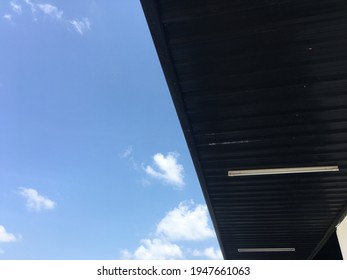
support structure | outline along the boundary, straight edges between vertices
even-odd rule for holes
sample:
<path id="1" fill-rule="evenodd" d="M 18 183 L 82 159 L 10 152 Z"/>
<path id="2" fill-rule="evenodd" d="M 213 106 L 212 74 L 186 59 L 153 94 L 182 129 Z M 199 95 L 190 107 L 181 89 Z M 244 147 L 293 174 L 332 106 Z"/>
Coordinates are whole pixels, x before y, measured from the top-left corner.
<path id="1" fill-rule="evenodd" d="M 347 260 L 347 217 L 345 217 L 343 221 L 337 226 L 337 235 L 341 251 L 342 255 L 344 260 Z"/>

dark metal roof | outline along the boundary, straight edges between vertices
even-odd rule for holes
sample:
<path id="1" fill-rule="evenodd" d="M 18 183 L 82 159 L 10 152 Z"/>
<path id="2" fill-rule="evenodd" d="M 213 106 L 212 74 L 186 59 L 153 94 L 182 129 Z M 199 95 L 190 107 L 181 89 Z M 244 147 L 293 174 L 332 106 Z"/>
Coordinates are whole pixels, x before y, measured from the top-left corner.
<path id="1" fill-rule="evenodd" d="M 313 258 L 331 235 L 347 211 L 347 1 L 342 0 L 164 0 L 141 0 L 143 8 L 192 157 L 211 215 L 225 259 L 302 259 Z M 288 167 L 321 166 L 338 164 L 340 172 L 256 176 L 231 178 L 227 176 L 228 170 Z M 265 248 L 294 247 L 296 252 L 264 253 L 239 253 L 237 248 Z"/>
<path id="2" fill-rule="evenodd" d="M 314 259 L 317 260 L 342 260 L 343 258 L 342 254 L 338 240 L 336 232 L 326 241 L 324 245 L 315 256 Z"/>

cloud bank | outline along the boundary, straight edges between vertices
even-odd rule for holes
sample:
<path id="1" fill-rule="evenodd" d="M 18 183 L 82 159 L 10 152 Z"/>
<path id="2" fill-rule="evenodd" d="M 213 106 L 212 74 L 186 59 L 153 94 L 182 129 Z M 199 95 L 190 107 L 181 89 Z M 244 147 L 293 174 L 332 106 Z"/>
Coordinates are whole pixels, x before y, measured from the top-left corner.
<path id="1" fill-rule="evenodd" d="M 160 222 L 157 227 L 156 234 L 159 236 L 163 236 L 168 239 L 171 240 L 200 241 L 209 238 L 215 237 L 214 231 L 210 227 L 208 224 L 208 211 L 206 205 L 199 204 L 195 206 L 193 200 L 188 202 L 182 202 L 174 209 L 166 214 L 166 215 Z"/>
<path id="2" fill-rule="evenodd" d="M 189 201 L 187 202 L 182 202 L 175 208 L 167 213 L 163 219 L 159 223 L 156 228 L 155 237 L 151 239 L 145 239 L 141 240 L 141 244 L 133 253 L 126 249 L 121 252 L 121 259 L 128 259 L 151 260 L 177 259 L 181 259 L 185 257 L 189 254 L 195 257 L 203 257 L 211 259 L 221 259 L 222 257 L 220 250 L 210 247 L 200 251 L 198 250 L 185 250 L 177 244 L 177 242 L 188 241 L 202 241 L 211 238 L 215 236 L 214 232 L 208 224 L 208 214 L 206 206 L 201 204 L 195 205 L 193 201 Z"/>

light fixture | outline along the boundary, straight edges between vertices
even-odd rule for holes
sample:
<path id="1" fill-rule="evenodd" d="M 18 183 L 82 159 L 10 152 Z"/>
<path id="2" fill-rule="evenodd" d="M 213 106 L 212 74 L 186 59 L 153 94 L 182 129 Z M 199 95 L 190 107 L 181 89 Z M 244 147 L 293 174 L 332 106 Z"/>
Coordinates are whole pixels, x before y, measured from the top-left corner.
<path id="1" fill-rule="evenodd" d="M 239 251 L 237 252 L 242 253 L 259 252 L 295 252 L 295 248 L 242 248 L 237 250 Z"/>
<path id="2" fill-rule="evenodd" d="M 241 176 L 267 175 L 285 174 L 302 173 L 324 172 L 334 172 L 339 171 L 339 167 L 337 166 L 318 166 L 314 167 L 302 167 L 280 168 L 261 169 L 241 170 L 236 170 L 228 171 L 228 176 L 232 177 Z"/>

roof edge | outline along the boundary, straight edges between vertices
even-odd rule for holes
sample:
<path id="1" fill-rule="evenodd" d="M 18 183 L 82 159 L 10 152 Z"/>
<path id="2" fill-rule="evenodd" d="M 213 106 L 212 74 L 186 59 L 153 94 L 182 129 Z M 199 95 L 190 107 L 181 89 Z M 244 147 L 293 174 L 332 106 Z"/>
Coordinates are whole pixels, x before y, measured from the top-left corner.
<path id="1" fill-rule="evenodd" d="M 195 147 L 195 143 L 188 120 L 189 119 L 184 110 L 185 105 L 182 96 L 181 89 L 179 85 L 175 68 L 173 66 L 172 59 L 165 35 L 164 28 L 161 22 L 156 1 L 152 0 L 140 0 L 147 22 L 165 77 L 181 126 L 190 152 L 191 156 L 203 193 L 211 218 L 224 259 L 227 259 L 224 247 L 221 240 L 211 202 L 208 195 L 206 183 L 198 158 L 198 154 Z"/>

